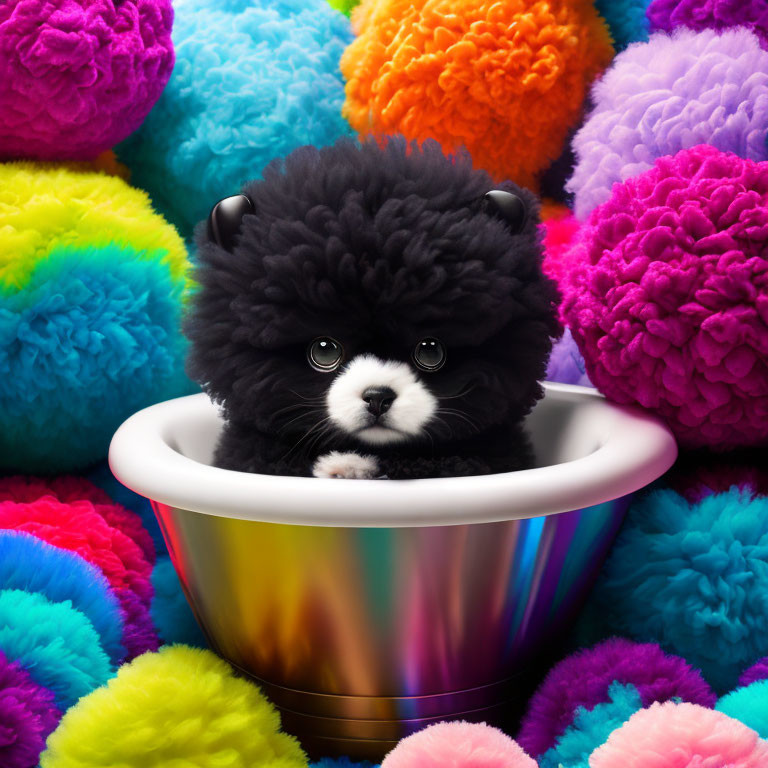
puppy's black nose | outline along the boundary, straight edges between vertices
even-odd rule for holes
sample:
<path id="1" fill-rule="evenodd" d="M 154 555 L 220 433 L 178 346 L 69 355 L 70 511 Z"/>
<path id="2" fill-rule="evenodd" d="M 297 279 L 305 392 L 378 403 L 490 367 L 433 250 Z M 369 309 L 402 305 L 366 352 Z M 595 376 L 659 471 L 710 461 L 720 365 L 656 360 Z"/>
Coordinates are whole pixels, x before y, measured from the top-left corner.
<path id="1" fill-rule="evenodd" d="M 375 416 L 378 417 L 387 412 L 396 398 L 396 394 L 390 387 L 373 387 L 365 390 L 362 395 L 363 401 L 367 403 L 368 411 Z"/>

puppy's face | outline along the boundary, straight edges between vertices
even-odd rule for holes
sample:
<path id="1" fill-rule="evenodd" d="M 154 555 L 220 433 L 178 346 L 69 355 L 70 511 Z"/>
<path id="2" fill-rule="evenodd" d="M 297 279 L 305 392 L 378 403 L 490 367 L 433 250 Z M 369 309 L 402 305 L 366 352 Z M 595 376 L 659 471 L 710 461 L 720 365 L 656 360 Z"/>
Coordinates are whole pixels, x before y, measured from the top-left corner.
<path id="1" fill-rule="evenodd" d="M 522 417 L 538 398 L 552 336 L 557 335 L 554 286 L 542 274 L 535 199 L 530 193 L 507 183 L 504 194 L 518 202 L 510 214 L 488 205 L 492 181 L 463 158 L 446 159 L 435 145 L 415 150 L 393 140 L 387 147 L 346 144 L 320 150 L 302 149 L 246 188 L 237 217 L 237 234 L 227 238 L 223 228 L 200 238 L 200 289 L 186 329 L 192 341 L 190 372 L 223 407 L 227 418 L 287 440 L 301 451 L 332 448 L 351 440 L 367 450 L 416 442 L 459 440 Z"/>

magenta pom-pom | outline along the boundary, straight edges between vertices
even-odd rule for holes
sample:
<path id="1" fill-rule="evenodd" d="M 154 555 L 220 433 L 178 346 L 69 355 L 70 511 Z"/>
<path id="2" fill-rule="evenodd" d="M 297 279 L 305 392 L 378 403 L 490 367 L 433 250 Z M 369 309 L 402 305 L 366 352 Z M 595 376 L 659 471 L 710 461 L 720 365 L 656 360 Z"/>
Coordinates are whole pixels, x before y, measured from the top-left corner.
<path id="1" fill-rule="evenodd" d="M 573 249 L 575 266 L 566 280 L 563 314 L 584 357 L 589 378 L 606 396 L 620 403 L 637 403 L 662 415 L 685 447 L 710 447 L 717 450 L 764 444 L 768 433 L 768 249 L 768 162 L 754 162 L 703 144 L 657 160 L 650 170 L 615 186 L 610 199 L 594 211 L 579 232 Z"/>
<path id="2" fill-rule="evenodd" d="M 517 743 L 499 730 L 483 723 L 447 722 L 433 725 L 402 740 L 384 760 L 380 768 L 488 768 L 536 768 L 536 762 L 525 753 Z"/>
<path id="3" fill-rule="evenodd" d="M 0 765 L 4 768 L 29 768 L 38 764 L 38 759 L 48 736 L 55 728 L 60 718 L 61 714 L 55 705 L 53 692 L 35 683 L 27 672 L 16 663 L 11 663 L 0 651 Z"/>
<path id="4" fill-rule="evenodd" d="M 757 733 L 742 723 L 714 710 L 704 708 L 694 704 L 666 702 L 638 711 L 623 726 L 612 733 L 605 743 L 589 756 L 589 768 L 704 768 L 764 768 L 768 763 L 768 742 L 760 739 Z"/>
<path id="5" fill-rule="evenodd" d="M 664 653 L 658 645 L 650 643 L 638 643 L 623 639 L 615 638 L 569 656 L 553 668 L 530 701 L 517 740 L 527 753 L 537 757 L 556 745 L 557 740 L 573 722 L 577 709 L 581 707 L 591 711 L 596 705 L 609 701 L 609 689 L 614 682 L 633 685 L 640 695 L 643 705 L 675 699 L 691 702 L 707 707 L 715 706 L 716 697 L 699 672 L 690 667 L 682 658 Z"/>
<path id="6" fill-rule="evenodd" d="M 171 36 L 173 16 L 171 0 L 18 0 L 0 3 L 0 158 L 90 159 L 126 138 L 139 127 L 167 84 L 175 61 Z"/>
<path id="7" fill-rule="evenodd" d="M 764 47 L 768 41 L 768 2 L 764 0 L 652 0 L 645 12 L 652 31 L 663 30 L 669 32 L 679 27 L 685 27 L 697 30 L 708 29 L 723 30 L 731 27 L 742 26 L 749 28 L 760 38 Z"/>

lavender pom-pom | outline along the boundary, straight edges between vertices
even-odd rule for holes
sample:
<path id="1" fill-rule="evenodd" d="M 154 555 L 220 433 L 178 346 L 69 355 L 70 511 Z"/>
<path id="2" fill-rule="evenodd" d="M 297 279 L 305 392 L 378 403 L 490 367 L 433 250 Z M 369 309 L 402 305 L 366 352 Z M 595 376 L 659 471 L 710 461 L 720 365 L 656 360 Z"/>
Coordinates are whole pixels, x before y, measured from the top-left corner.
<path id="1" fill-rule="evenodd" d="M 548 365 L 546 377 L 548 381 L 589 387 L 593 386 L 585 369 L 585 362 L 571 333 L 570 329 L 566 328 L 563 335 L 553 346 Z"/>
<path id="2" fill-rule="evenodd" d="M 740 28 L 720 33 L 713 30 L 696 31 L 681 29 L 671 36 L 664 33 L 653 34 L 647 43 L 633 45 L 617 56 L 612 66 L 593 89 L 594 109 L 574 139 L 576 166 L 567 186 L 574 195 L 574 211 L 581 220 L 610 197 L 613 185 L 650 169 L 656 159 L 704 143 L 755 161 L 768 159 L 766 136 L 768 129 L 768 51 L 763 50 L 757 37 L 747 29 Z"/>

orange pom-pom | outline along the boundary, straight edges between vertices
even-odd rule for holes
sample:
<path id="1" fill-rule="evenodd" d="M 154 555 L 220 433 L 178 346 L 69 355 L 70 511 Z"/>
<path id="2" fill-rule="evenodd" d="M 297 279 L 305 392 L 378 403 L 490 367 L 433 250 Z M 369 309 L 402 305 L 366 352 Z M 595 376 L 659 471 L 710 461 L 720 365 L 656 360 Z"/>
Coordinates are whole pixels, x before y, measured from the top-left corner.
<path id="1" fill-rule="evenodd" d="M 535 186 L 537 175 L 559 156 L 569 131 L 579 117 L 588 85 L 613 57 L 609 31 L 589 0 L 364 0 L 353 14 L 353 26 L 359 35 L 342 56 L 341 67 L 347 81 L 344 114 L 362 136 L 400 133 L 418 141 L 434 137 L 447 152 L 466 146 L 477 165 L 499 180 L 508 178 L 527 186 Z"/>

